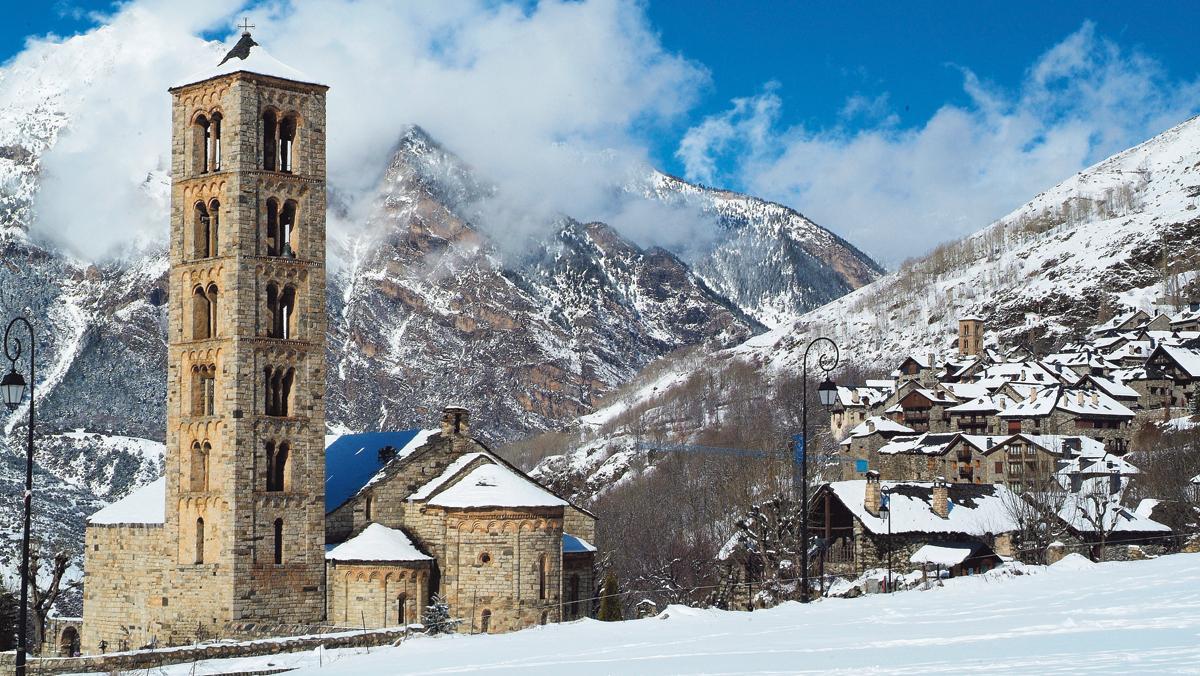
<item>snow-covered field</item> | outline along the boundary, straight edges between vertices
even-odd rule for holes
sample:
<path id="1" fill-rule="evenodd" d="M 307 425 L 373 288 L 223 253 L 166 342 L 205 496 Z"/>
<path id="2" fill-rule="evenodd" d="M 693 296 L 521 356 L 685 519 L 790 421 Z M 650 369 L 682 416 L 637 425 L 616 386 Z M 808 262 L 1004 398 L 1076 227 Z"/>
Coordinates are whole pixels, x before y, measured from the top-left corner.
<path id="1" fill-rule="evenodd" d="M 1131 672 L 1200 673 L 1200 554 L 1181 554 L 1148 561 L 1093 564 L 1075 555 L 1050 568 L 1026 568 L 1027 575 L 993 574 L 947 581 L 944 587 L 849 599 L 827 599 L 806 607 L 795 603 L 752 613 L 670 607 L 658 618 L 606 624 L 589 620 L 532 629 L 507 635 L 418 638 L 396 647 L 325 652 L 319 659 L 315 652 L 195 665 L 197 675 L 255 668 L 297 666 L 296 674 L 362 676 L 393 674 L 771 674 L 812 672 L 923 673 L 1030 673 Z M 180 665 L 166 674 L 190 674 L 194 665 Z"/>

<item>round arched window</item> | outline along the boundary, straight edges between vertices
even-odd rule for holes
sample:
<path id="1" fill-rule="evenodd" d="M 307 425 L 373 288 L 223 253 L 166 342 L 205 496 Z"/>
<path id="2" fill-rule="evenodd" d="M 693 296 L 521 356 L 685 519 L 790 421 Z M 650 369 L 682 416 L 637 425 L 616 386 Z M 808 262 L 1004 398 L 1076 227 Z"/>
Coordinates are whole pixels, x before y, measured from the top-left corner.
<path id="1" fill-rule="evenodd" d="M 479 560 L 481 564 L 486 565 L 488 564 L 493 560 L 489 552 L 484 552 L 480 554 Z"/>

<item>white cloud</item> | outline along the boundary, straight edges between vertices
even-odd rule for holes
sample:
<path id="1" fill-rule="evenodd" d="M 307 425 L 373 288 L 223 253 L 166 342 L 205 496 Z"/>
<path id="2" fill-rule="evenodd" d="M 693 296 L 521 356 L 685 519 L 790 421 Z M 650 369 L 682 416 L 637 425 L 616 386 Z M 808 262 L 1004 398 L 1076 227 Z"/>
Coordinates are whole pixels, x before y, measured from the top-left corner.
<path id="1" fill-rule="evenodd" d="M 708 75 L 700 66 L 663 50 L 638 3 L 622 0 L 498 4 L 487 0 L 399 3 L 382 0 L 306 0 L 302 3 L 271 2 L 245 7 L 243 2 L 178 3 L 165 0 L 136 0 L 120 7 L 104 27 L 64 42 L 54 37 L 33 41 L 5 70 L 37 69 L 48 58 L 60 65 L 44 77 L 63 77 L 61 103 L 70 121 L 68 130 L 43 159 L 44 179 L 37 205 L 37 232 L 73 245 L 78 253 L 95 256 L 122 246 L 133 235 L 164 237 L 167 215 L 143 187 L 148 173 L 166 169 L 170 118 L 166 87 L 208 66 L 237 37 L 231 27 L 225 47 L 206 43 L 196 35 L 247 15 L 256 26 L 254 38 L 279 59 L 331 86 L 328 108 L 330 184 L 352 200 L 374 186 L 399 135 L 408 124 L 418 124 L 500 186 L 502 195 L 520 197 L 521 205 L 494 205 L 492 227 L 518 238 L 559 212 L 589 220 L 621 213 L 621 206 L 613 203 L 612 184 L 645 159 L 646 135 L 662 129 L 688 110 Z M 602 155 L 606 161 L 579 160 Z M 519 211 L 527 217 L 504 218 Z"/>
<path id="2" fill-rule="evenodd" d="M 850 131 L 843 127 L 817 131 L 800 126 L 780 126 L 781 101 L 773 83 L 756 96 L 734 100 L 729 110 L 706 119 L 688 131 L 676 151 L 690 178 L 710 183 L 731 183 L 751 192 L 792 205 L 889 265 L 926 251 L 940 242 L 974 232 L 1080 169 L 1164 130 L 1200 110 L 1200 81 L 1172 82 L 1158 63 L 1140 53 L 1123 51 L 1088 23 L 1044 54 L 1029 68 L 1018 92 L 1001 91 L 964 69 L 963 86 L 971 101 L 967 106 L 945 105 L 920 127 L 899 129 L 881 108 L 886 100 L 859 97 L 847 103 L 846 111 L 883 117 L 876 125 Z"/>

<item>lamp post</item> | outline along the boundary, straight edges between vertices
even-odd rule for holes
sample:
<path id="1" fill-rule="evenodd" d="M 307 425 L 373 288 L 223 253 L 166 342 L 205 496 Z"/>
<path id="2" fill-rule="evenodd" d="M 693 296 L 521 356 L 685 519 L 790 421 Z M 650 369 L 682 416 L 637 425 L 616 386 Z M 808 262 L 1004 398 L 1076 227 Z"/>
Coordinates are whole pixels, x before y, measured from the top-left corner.
<path id="1" fill-rule="evenodd" d="M 886 584 L 887 593 L 891 594 L 893 590 L 892 569 L 892 549 L 894 545 L 892 538 L 892 523 L 890 507 L 890 496 L 886 495 L 881 496 L 879 511 L 881 516 L 886 515 L 888 527 L 887 573 Z"/>
<path id="2" fill-rule="evenodd" d="M 31 393 L 29 401 L 25 489 L 24 496 L 24 513 L 22 547 L 20 604 L 19 611 L 18 640 L 14 666 L 16 676 L 26 676 L 26 666 L 28 619 L 28 595 L 33 456 L 34 414 L 34 398 Z M 11 334 L 18 323 L 24 326 L 29 335 L 30 391 L 35 378 L 34 360 L 35 346 L 33 327 L 24 317 L 18 316 L 9 323 L 4 333 L 4 352 L 11 364 L 10 372 L 0 380 L 0 398 L 10 411 L 15 412 L 23 402 L 27 388 L 25 380 L 16 370 L 16 363 L 22 353 L 21 339 Z"/>
<path id="3" fill-rule="evenodd" d="M 795 451 L 800 457 L 800 466 L 799 477 L 793 466 L 793 498 L 799 488 L 799 506 L 801 517 L 800 538 L 802 577 L 801 602 L 806 603 L 810 600 L 809 577 L 808 522 L 808 478 L 807 445 L 808 437 L 807 394 L 809 353 L 816 344 L 827 343 L 833 351 L 820 353 L 817 364 L 827 376 L 817 389 L 822 406 L 827 410 L 834 402 L 837 395 L 836 385 L 827 375 L 837 366 L 839 359 L 839 348 L 830 338 L 819 337 L 812 340 L 805 349 L 802 361 L 802 429 Z"/>

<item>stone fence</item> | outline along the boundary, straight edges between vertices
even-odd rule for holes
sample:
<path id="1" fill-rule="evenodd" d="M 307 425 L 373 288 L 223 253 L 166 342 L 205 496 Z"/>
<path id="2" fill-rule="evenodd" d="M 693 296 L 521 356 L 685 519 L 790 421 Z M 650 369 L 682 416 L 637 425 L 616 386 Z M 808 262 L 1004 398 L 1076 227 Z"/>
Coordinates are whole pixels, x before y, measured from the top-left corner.
<path id="1" fill-rule="evenodd" d="M 300 652 L 323 646 L 328 649 L 343 648 L 371 647 L 390 644 L 411 634 L 410 628 L 399 627 L 387 629 L 344 631 L 322 634 L 273 638 L 236 642 L 216 642 L 192 646 L 185 646 L 146 650 L 139 650 L 78 657 L 61 657 L 29 658 L 28 674 L 55 674 L 88 672 L 109 673 L 148 669 L 194 661 Z M 13 674 L 15 652 L 0 653 L 0 674 Z M 268 670 L 254 673 L 272 673 Z"/>

